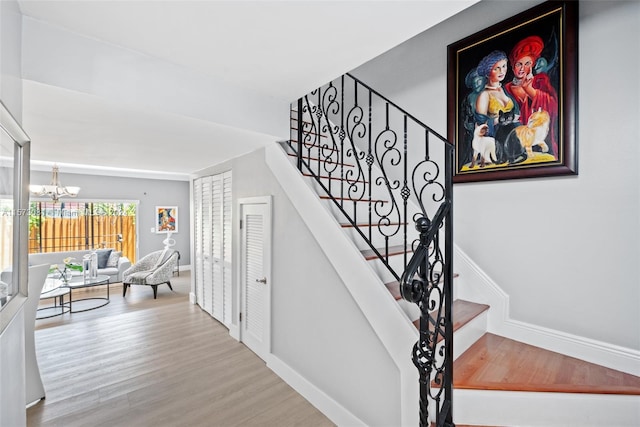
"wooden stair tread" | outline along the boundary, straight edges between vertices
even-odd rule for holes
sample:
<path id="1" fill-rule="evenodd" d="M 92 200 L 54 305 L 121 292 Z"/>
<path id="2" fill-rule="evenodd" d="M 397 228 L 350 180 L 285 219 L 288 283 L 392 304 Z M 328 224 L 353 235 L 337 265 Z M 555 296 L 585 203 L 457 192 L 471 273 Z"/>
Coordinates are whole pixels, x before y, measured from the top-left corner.
<path id="1" fill-rule="evenodd" d="M 390 292 L 394 297 L 397 300 L 403 299 L 402 298 L 400 291 L 400 285 L 398 281 L 390 281 L 392 282 L 385 283 L 385 285 Z M 459 277 L 459 273 L 454 273 L 453 277 L 455 278 Z M 487 304 L 486 308 L 490 307 Z M 472 304 L 476 304 L 474 303 L 469 303 Z"/>
<path id="2" fill-rule="evenodd" d="M 454 323 L 453 328 L 455 331 L 468 323 L 482 313 L 489 309 L 489 306 L 485 304 L 474 303 L 466 300 L 454 300 L 453 307 L 452 319 Z"/>
<path id="3" fill-rule="evenodd" d="M 398 245 L 394 246 L 390 246 L 388 249 L 388 253 L 384 248 L 377 248 L 378 252 L 384 256 L 386 252 L 388 256 L 393 256 L 402 254 L 407 253 L 412 253 L 413 249 L 409 246 L 405 251 L 404 245 Z M 364 256 L 366 260 L 373 260 L 379 258 L 372 249 L 361 250 L 362 255 Z"/>
<path id="4" fill-rule="evenodd" d="M 454 333 L 463 326 L 485 311 L 489 309 L 489 305 L 475 303 L 457 299 L 453 301 L 452 308 L 453 311 L 452 316 Z M 416 319 L 413 323 L 419 330 L 419 325 L 420 319 Z"/>
<path id="5" fill-rule="evenodd" d="M 464 389 L 541 392 L 640 395 L 640 377 L 635 376 L 540 348 L 493 334 L 486 333 L 454 362 L 454 388 Z"/>

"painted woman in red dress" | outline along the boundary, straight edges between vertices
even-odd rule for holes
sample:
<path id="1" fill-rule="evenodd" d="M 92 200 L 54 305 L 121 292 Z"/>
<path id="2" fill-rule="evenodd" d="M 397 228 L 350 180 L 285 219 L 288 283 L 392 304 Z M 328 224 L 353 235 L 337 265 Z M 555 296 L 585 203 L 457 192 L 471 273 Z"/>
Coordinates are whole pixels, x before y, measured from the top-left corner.
<path id="1" fill-rule="evenodd" d="M 533 74 L 534 67 L 544 48 L 544 44 L 541 38 L 537 36 L 529 36 L 517 43 L 510 53 L 509 58 L 514 75 L 513 81 L 506 84 L 505 88 L 516 100 L 519 106 L 521 123 L 526 124 L 531 114 L 541 108 L 549 114 L 550 118 L 549 146 L 551 147 L 553 155 L 558 158 L 557 126 L 558 120 L 558 99 L 557 94 L 546 73 Z"/>

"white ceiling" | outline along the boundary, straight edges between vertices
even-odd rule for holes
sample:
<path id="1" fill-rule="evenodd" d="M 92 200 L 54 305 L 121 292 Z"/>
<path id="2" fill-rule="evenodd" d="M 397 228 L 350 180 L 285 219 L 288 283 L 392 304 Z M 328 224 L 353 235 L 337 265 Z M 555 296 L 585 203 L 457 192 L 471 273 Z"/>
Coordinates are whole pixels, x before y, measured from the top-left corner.
<path id="1" fill-rule="evenodd" d="M 162 61 L 168 67 L 179 66 L 205 76 L 218 84 L 240 88 L 265 99 L 290 102 L 317 86 L 351 70 L 474 3 L 479 0 L 347 1 L 148 1 L 48 1 L 18 0 L 23 15 L 66 31 Z M 48 82 L 24 80 L 23 125 L 32 140 L 32 161 L 56 161 L 60 164 L 101 166 L 182 173 L 190 173 L 239 155 L 288 135 L 275 135 L 239 125 L 229 126 L 212 118 L 195 117 L 166 110 L 116 101 L 112 98 L 56 86 Z M 288 118 L 285 112 L 282 118 L 285 128 Z M 237 118 L 238 124 L 247 118 Z"/>

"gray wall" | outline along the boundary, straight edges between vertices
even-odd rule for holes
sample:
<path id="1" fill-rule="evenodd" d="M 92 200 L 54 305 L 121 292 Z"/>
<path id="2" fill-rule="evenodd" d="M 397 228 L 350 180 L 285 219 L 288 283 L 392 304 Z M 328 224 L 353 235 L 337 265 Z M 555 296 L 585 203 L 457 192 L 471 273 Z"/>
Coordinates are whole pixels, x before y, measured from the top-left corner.
<path id="1" fill-rule="evenodd" d="M 138 224 L 138 258 L 163 247 L 162 241 L 166 238 L 166 234 L 151 233 L 150 229 L 155 226 L 155 206 L 178 206 L 178 232 L 171 235 L 176 242 L 175 248 L 181 253 L 180 265 L 190 265 L 190 205 L 189 182 L 185 181 L 114 177 L 107 176 L 66 173 L 61 169 L 59 173 L 60 180 L 63 185 L 76 186 L 82 187 L 77 199 L 68 198 L 62 200 L 99 200 L 103 201 L 116 200 L 139 201 Z M 31 171 L 31 182 L 41 184 L 49 183 L 51 179 L 51 172 Z"/>
<path id="2" fill-rule="evenodd" d="M 263 150 L 260 150 L 206 170 L 203 174 L 221 173 L 232 168 L 233 176 L 234 224 L 237 224 L 238 198 L 273 195 L 272 262 L 272 353 L 367 424 L 373 426 L 400 425 L 399 371 L 343 283 L 265 163 Z M 239 232 L 234 225 L 233 248 L 239 247 Z M 234 276 L 239 262 L 234 249 Z M 234 283 L 240 280 L 234 277 Z"/>
<path id="3" fill-rule="evenodd" d="M 513 319 L 633 349 L 640 350 L 640 289 L 638 285 L 640 250 L 640 169 L 621 162 L 639 157 L 638 130 L 640 83 L 629 71 L 639 68 L 640 2 L 584 1 L 580 3 L 579 42 L 579 104 L 578 109 L 579 177 L 533 179 L 456 185 L 454 191 L 455 242 L 510 296 L 510 314 Z M 354 74 L 446 136 L 447 45 L 522 11 L 540 2 L 483 1 L 358 68 Z"/>

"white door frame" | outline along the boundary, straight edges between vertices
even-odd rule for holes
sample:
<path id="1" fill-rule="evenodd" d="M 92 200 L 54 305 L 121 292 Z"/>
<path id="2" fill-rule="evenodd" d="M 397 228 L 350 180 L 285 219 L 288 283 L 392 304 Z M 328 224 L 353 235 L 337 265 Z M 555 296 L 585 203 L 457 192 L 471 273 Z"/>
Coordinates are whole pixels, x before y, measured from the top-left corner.
<path id="1" fill-rule="evenodd" d="M 268 196 L 262 196 L 243 198 L 239 198 L 237 202 L 238 220 L 236 230 L 238 230 L 238 236 L 236 248 L 236 258 L 238 261 L 236 267 L 235 293 L 237 297 L 233 317 L 234 328 L 230 329 L 230 334 L 240 341 L 243 340 L 242 334 L 243 326 L 240 320 L 240 315 L 244 300 L 243 283 L 242 279 L 244 266 L 244 260 L 242 259 L 243 241 L 243 232 L 240 228 L 240 223 L 243 219 L 244 214 L 244 205 L 250 205 L 261 204 L 266 205 L 266 227 L 264 235 L 267 260 L 263 266 L 263 271 L 267 282 L 268 290 L 265 302 L 265 335 L 266 351 L 265 358 L 271 351 L 271 285 L 272 281 L 271 268 L 272 232 L 272 196 Z"/>

